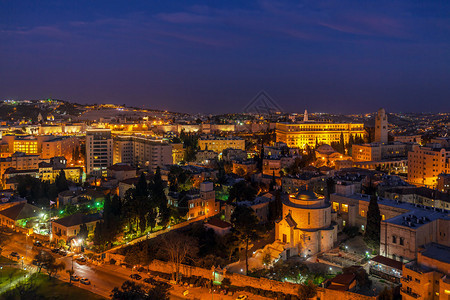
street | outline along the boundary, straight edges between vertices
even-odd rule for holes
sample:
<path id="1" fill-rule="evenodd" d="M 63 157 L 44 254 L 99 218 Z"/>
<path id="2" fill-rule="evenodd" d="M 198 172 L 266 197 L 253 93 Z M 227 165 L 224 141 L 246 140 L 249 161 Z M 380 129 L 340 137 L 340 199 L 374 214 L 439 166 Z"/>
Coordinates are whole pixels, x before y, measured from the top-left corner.
<path id="1" fill-rule="evenodd" d="M 99 266 L 87 263 L 85 264 L 80 264 L 70 256 L 63 256 L 52 253 L 50 249 L 43 247 L 34 247 L 32 238 L 18 233 L 13 233 L 3 247 L 2 255 L 8 258 L 11 252 L 17 252 L 19 256 L 24 258 L 23 261 L 24 266 L 30 266 L 36 254 L 41 250 L 45 250 L 55 257 L 57 261 L 61 261 L 65 263 L 67 270 L 71 269 L 73 264 L 74 274 L 81 278 L 88 278 L 92 285 L 84 285 L 79 282 L 71 282 L 76 286 L 93 292 L 106 298 L 110 298 L 110 293 L 114 287 L 120 287 L 125 280 L 130 280 L 131 270 L 115 265 L 101 265 Z M 58 279 L 69 282 L 69 275 L 65 270 L 58 272 Z M 177 300 L 186 298 L 180 295 L 171 295 L 169 299 Z M 19 266 L 22 262 L 22 259 L 19 259 Z M 147 275 L 142 274 L 144 279 Z M 144 284 L 141 280 L 138 282 Z"/>
<path id="2" fill-rule="evenodd" d="M 88 278 L 91 282 L 91 286 L 84 285 L 79 282 L 74 282 L 74 285 L 84 288 L 103 296 L 109 298 L 111 290 L 115 287 L 120 287 L 124 281 L 129 279 L 131 271 L 117 266 L 98 266 L 90 264 L 80 264 L 73 259 L 73 264 L 74 274 L 81 278 L 83 277 Z M 23 265 L 30 265 L 34 257 L 40 250 L 44 250 L 50 253 L 55 257 L 57 261 L 64 261 L 67 270 L 72 268 L 72 256 L 63 256 L 53 253 L 48 249 L 44 247 L 39 247 L 33 246 L 33 242 L 31 238 L 17 233 L 15 233 L 8 237 L 11 239 L 3 246 L 2 255 L 8 257 L 11 252 L 17 252 L 20 257 L 24 256 Z M 64 271 L 60 271 L 58 274 L 58 279 L 65 281 L 69 281 L 69 274 Z M 19 260 L 19 264 L 23 261 Z"/>

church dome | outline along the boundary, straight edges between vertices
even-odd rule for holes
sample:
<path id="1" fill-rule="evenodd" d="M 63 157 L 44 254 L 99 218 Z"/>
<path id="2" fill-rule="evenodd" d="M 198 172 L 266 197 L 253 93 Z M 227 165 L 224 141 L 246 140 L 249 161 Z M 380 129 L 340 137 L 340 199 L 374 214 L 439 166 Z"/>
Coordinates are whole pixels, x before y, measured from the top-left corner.
<path id="1" fill-rule="evenodd" d="M 314 200 L 318 200 L 318 199 L 315 193 L 311 191 L 300 191 L 295 197 L 296 200 L 310 201 Z"/>
<path id="2" fill-rule="evenodd" d="M 325 199 L 321 196 L 317 196 L 314 192 L 310 191 L 301 191 L 294 195 L 290 195 L 288 200 L 284 202 L 285 205 L 290 206 L 301 208 L 301 207 L 306 208 L 316 208 L 326 206 Z"/>

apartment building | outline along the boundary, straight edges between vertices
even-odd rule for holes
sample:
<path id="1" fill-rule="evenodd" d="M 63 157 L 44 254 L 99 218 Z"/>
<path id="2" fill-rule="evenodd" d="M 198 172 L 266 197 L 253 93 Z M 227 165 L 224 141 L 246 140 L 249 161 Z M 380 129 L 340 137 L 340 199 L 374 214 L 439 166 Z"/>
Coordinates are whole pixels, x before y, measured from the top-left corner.
<path id="1" fill-rule="evenodd" d="M 172 146 L 169 144 L 161 141 L 145 137 L 128 136 L 124 137 L 118 137 L 114 138 L 114 163 L 124 163 L 138 167 L 147 167 L 150 171 L 154 172 L 158 166 L 161 167 L 161 166 L 173 163 L 173 159 Z"/>
<path id="2" fill-rule="evenodd" d="M 224 150 L 229 148 L 234 149 L 239 149 L 245 151 L 245 140 L 241 138 L 237 137 L 222 137 L 209 135 L 202 137 L 198 140 L 198 145 L 200 148 L 200 150 L 211 150 L 218 153 L 221 155 Z"/>
<path id="3" fill-rule="evenodd" d="M 425 147 L 421 147 L 415 144 L 412 149 L 408 154 L 408 180 L 410 183 L 432 187 L 436 187 L 438 182 L 438 176 L 442 173 L 450 173 L 449 167 L 450 153 L 450 148 L 444 148 L 439 144 L 430 144 Z"/>
<path id="4" fill-rule="evenodd" d="M 8 157 L 4 158 L 0 158 L 0 175 L 3 175 L 8 168 L 13 168 L 17 170 L 34 170 L 38 169 L 38 165 L 40 160 L 38 155 L 28 155 L 22 152 L 17 152 Z"/>
<path id="5" fill-rule="evenodd" d="M 402 274 L 403 272 L 401 292 L 402 299 L 406 300 L 421 299 L 428 300 L 450 299 L 450 247 L 434 243 L 429 244 L 425 245 L 418 250 L 417 260 L 411 262 L 403 265 Z"/>
<path id="6" fill-rule="evenodd" d="M 87 129 L 86 132 L 86 172 L 88 175 L 101 176 L 107 176 L 107 168 L 113 164 L 113 140 L 111 136 L 111 129 Z"/>
<path id="7" fill-rule="evenodd" d="M 79 139 L 75 137 L 57 137 L 52 139 L 48 140 L 42 142 L 40 157 L 43 159 L 49 159 L 53 157 L 60 157 L 62 156 L 66 158 L 68 162 L 72 161 L 73 152 L 75 148 L 79 146 Z"/>
<path id="8" fill-rule="evenodd" d="M 386 144 L 376 143 L 365 144 L 355 145 L 357 144 L 352 145 L 352 156 L 353 160 L 358 161 L 380 161 L 384 159 L 391 159 L 395 158 L 406 157 L 408 152 L 412 147 L 410 144 L 408 144 L 397 142 L 392 142 L 390 143 L 384 143 Z"/>

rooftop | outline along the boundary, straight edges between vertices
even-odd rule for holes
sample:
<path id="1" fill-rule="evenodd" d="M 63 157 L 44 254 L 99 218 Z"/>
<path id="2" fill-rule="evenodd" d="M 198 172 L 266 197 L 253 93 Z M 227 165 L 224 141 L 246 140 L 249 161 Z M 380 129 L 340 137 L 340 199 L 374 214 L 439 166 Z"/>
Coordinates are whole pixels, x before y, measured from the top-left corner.
<path id="1" fill-rule="evenodd" d="M 396 269 L 401 270 L 402 270 L 402 267 L 403 263 L 396 260 L 391 259 L 387 257 L 379 255 L 378 255 L 373 258 L 370 260 L 383 265 L 389 266 Z"/>
<path id="2" fill-rule="evenodd" d="M 53 223 L 59 224 L 65 227 L 70 227 L 74 226 L 88 223 L 101 220 L 102 216 L 98 213 L 86 215 L 82 213 L 75 213 L 75 214 L 53 221 Z"/>
<path id="3" fill-rule="evenodd" d="M 118 163 L 108 167 L 108 170 L 115 171 L 135 171 L 136 169 L 127 164 L 122 163 Z"/>
<path id="4" fill-rule="evenodd" d="M 449 211 L 421 205 L 387 199 L 378 197 L 378 204 L 397 208 L 405 210 L 405 213 L 383 221 L 387 223 L 405 226 L 412 228 L 417 228 L 432 221 L 439 219 L 450 219 Z M 346 197 L 362 201 L 370 202 L 370 196 L 363 194 L 354 194 Z"/>
<path id="5" fill-rule="evenodd" d="M 4 210 L 0 211 L 0 214 L 8 218 L 16 221 L 17 220 L 25 219 L 29 218 L 36 217 L 41 213 L 41 209 L 33 205 L 26 203 L 21 203 L 16 205 L 15 205 Z"/>
<path id="6" fill-rule="evenodd" d="M 205 223 L 207 224 L 211 226 L 212 226 L 224 229 L 226 228 L 230 228 L 231 226 L 231 224 L 227 222 L 221 220 L 217 218 L 211 218 Z"/>
<path id="7" fill-rule="evenodd" d="M 422 255 L 435 260 L 450 264 L 450 247 L 435 243 L 431 243 L 423 246 L 424 250 L 420 252 Z"/>

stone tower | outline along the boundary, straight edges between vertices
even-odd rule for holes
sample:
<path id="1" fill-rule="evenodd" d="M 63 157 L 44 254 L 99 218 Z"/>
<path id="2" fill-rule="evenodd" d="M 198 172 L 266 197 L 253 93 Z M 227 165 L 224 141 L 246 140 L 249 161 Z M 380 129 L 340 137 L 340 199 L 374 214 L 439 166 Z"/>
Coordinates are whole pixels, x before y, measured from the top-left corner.
<path id="1" fill-rule="evenodd" d="M 384 109 L 380 108 L 377 113 L 377 115 L 375 121 L 375 142 L 383 143 L 387 143 L 388 141 L 388 122 L 386 113 Z"/>
<path id="2" fill-rule="evenodd" d="M 305 108 L 304 116 L 304 120 L 302 121 L 307 122 L 308 120 L 308 116 L 307 111 Z"/>

